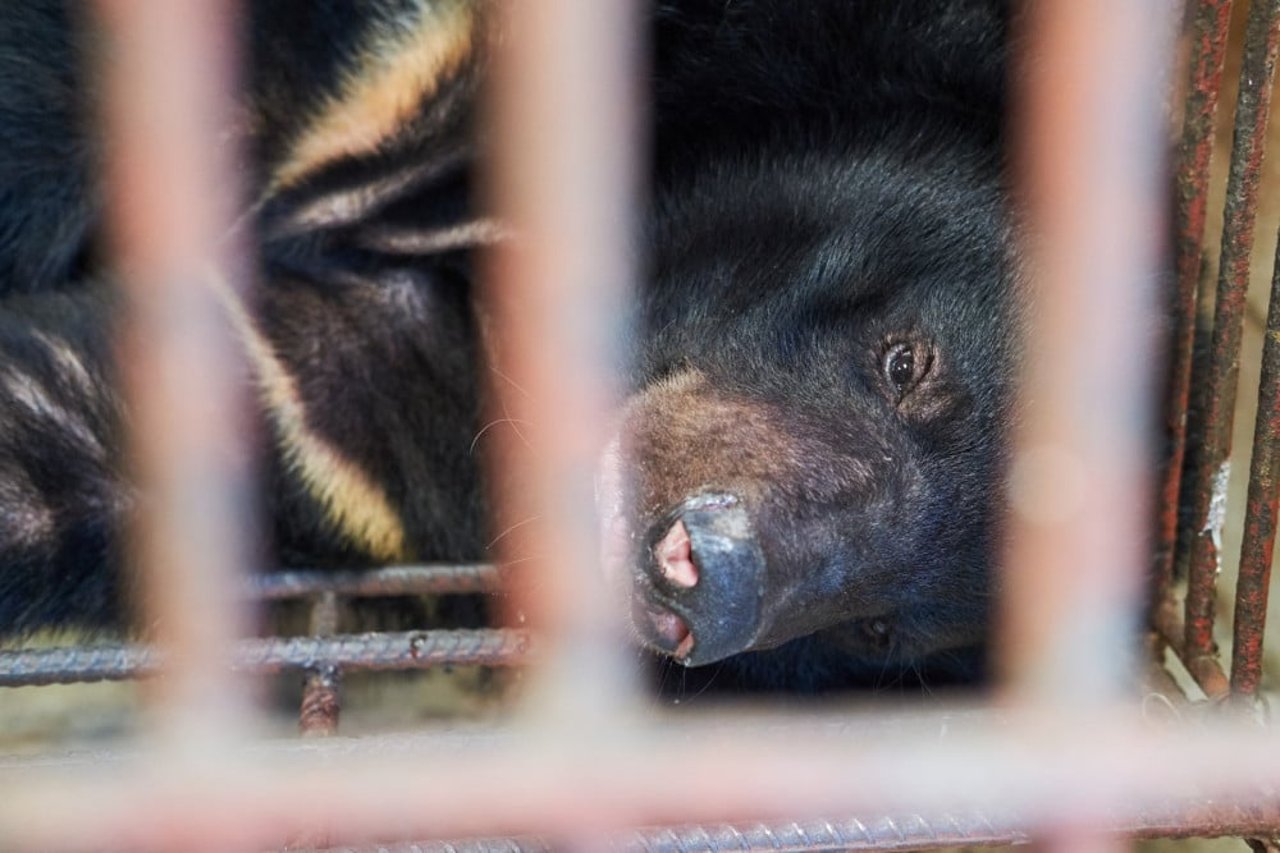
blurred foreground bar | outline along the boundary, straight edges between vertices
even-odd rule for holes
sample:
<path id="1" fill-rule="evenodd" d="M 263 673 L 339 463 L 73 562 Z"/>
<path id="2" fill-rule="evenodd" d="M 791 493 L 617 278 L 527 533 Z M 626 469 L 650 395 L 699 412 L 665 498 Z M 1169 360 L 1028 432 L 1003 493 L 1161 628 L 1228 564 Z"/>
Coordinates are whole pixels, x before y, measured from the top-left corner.
<path id="1" fill-rule="evenodd" d="M 135 757 L 79 756 L 0 762 L 0 836 L 15 850 L 274 849 L 303 834 L 353 846 L 402 839 L 516 836 L 564 839 L 582 828 L 585 814 L 599 827 L 802 821 L 826 817 L 838 823 L 857 815 L 865 826 L 899 815 L 944 833 L 967 825 L 974 814 L 993 820 L 992 835 L 1014 841 L 1037 827 L 1079 827 L 1170 834 L 1256 832 L 1275 825 L 1280 788 L 1280 742 L 1251 724 L 1170 728 L 1118 714 L 1081 714 L 1079 709 L 1001 715 L 949 713 L 887 717 L 855 713 L 789 719 L 737 715 L 722 709 L 598 744 L 590 756 L 580 756 L 571 739 L 530 738 L 526 730 L 431 736 L 295 741 L 225 751 L 225 765 L 199 769 L 180 763 L 142 768 Z"/>
<path id="2" fill-rule="evenodd" d="M 238 288 L 243 281 L 243 256 L 227 238 L 236 205 L 237 164 L 225 133 L 232 124 L 235 57 L 234 4 L 229 0 L 168 3 L 99 0 L 95 7 L 107 43 L 98 72 L 104 89 L 107 162 L 107 222 L 124 299 L 119 361 L 130 416 L 128 449 L 140 496 L 130 552 L 141 582 L 144 618 L 167 664 L 158 695 L 162 719 L 174 735 L 210 734 L 228 727 L 245 698 L 230 669 L 232 641 L 243 625 L 236 573 L 249 556 L 249 453 L 246 443 L 245 372 L 217 301 L 215 287 Z M 198 748 L 198 738 L 187 737 L 183 747 Z"/>
<path id="3" fill-rule="evenodd" d="M 615 705 L 629 665 L 601 570 L 599 526 L 594 494 L 595 469 L 607 438 L 609 410 L 617 401 L 616 376 L 632 267 L 632 215 L 636 208 L 636 110 L 637 14 L 633 3 L 590 0 L 544 0 L 504 5 L 506 35 L 496 58 L 490 136 L 496 143 L 490 177 L 490 197 L 515 234 L 491 259 L 481 308 L 492 400 L 485 420 L 504 423 L 510 428 L 492 431 L 489 473 L 497 509 L 494 530 L 506 576 L 518 593 L 517 621 L 524 617 L 547 643 L 548 665 L 533 692 L 550 717 L 567 721 Z"/>
<path id="4" fill-rule="evenodd" d="M 1056 0 L 1036 5 L 1029 21 L 1024 81 L 1015 110 L 1021 117 L 1021 172 L 1030 214 L 1027 362 L 1010 484 L 1012 522 L 1006 558 L 1000 661 L 1013 693 L 1024 700 L 1075 705 L 1115 699 L 1132 683 L 1143 587 L 1149 560 L 1151 440 L 1154 394 L 1152 353 L 1157 312 L 1155 288 L 1164 241 L 1165 70 L 1175 29 L 1175 3 L 1114 3 L 1109 0 Z"/>

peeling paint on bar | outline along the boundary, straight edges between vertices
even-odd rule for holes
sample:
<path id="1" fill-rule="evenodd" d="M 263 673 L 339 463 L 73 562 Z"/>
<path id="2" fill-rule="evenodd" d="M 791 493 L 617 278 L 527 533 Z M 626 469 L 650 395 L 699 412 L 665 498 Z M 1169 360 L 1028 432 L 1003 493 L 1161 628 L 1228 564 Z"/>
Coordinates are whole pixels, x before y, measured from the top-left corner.
<path id="1" fill-rule="evenodd" d="M 1209 508 L 1201 533 L 1210 536 L 1214 546 L 1214 559 L 1217 564 L 1215 574 L 1220 574 L 1222 569 L 1220 556 L 1222 547 L 1222 532 L 1226 522 L 1227 503 L 1230 474 L 1230 459 L 1222 463 L 1214 477 Z"/>

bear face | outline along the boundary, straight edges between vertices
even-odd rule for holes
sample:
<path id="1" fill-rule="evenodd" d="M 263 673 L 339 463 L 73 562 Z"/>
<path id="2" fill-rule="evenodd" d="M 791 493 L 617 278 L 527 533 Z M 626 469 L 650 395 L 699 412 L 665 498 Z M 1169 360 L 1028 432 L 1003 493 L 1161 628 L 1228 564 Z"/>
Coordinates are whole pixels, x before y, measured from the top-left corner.
<path id="1" fill-rule="evenodd" d="M 627 518 L 607 520 L 614 559 L 628 564 L 637 595 L 635 626 L 644 641 L 690 666 L 710 663 L 739 652 L 770 648 L 814 632 L 830 632 L 851 656 L 895 664 L 981 642 L 987 615 L 1003 456 L 1003 434 L 1017 347 L 1010 296 L 1013 274 L 1002 198 L 987 175 L 942 168 L 928 170 L 873 155 L 866 158 L 814 158 L 793 167 L 723 170 L 671 189 L 658 201 L 651 252 L 653 275 L 643 299 L 636 387 L 622 418 L 615 455 L 632 475 L 610 478 L 627 492 L 605 502 Z"/>

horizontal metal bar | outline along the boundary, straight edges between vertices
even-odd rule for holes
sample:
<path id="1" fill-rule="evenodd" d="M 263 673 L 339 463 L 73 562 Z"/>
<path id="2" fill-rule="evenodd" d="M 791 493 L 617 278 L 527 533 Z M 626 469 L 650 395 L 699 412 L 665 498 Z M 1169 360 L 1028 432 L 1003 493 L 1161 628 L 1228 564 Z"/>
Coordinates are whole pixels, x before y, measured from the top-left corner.
<path id="1" fill-rule="evenodd" d="M 618 849 L 647 853 L 718 853 L 722 851 L 917 850 L 967 846 L 1021 845 L 1032 840 L 1027 827 L 1020 827 L 1006 815 L 973 811 L 940 814 L 932 817 L 916 814 L 867 818 L 649 829 L 629 833 L 631 842 L 617 845 Z M 1251 809 L 1210 801 L 1182 804 L 1168 810 L 1151 810 L 1101 828 L 1106 832 L 1136 839 L 1236 836 L 1259 832 L 1273 832 L 1280 823 L 1280 805 Z"/>
<path id="2" fill-rule="evenodd" d="M 348 846 L 301 849 L 290 847 L 290 853 L 546 853 L 554 848 L 546 842 L 534 839 L 510 839 L 488 838 L 452 841 L 401 842 L 354 847 Z"/>
<path id="3" fill-rule="evenodd" d="M 971 811 L 940 814 L 932 817 L 911 813 L 893 816 L 665 827 L 649 827 L 621 833 L 607 845 L 608 849 L 630 853 L 724 853 L 730 851 L 799 853 L 803 851 L 912 850 L 1023 844 L 1033 840 L 1025 828 L 1010 822 L 1007 815 Z M 1106 827 L 1106 831 L 1134 839 L 1220 837 L 1273 831 L 1280 822 L 1280 804 L 1254 810 L 1208 801 L 1183 805 L 1176 809 L 1150 811 Z M 304 853 L 531 853 L 556 849 L 554 844 L 545 839 L 511 838 L 415 842 L 315 849 Z"/>
<path id="4" fill-rule="evenodd" d="M 210 847 L 258 849 L 305 836 L 364 845 L 388 835 L 413 838 L 492 837 L 494 833 L 534 838 L 608 838 L 626 826 L 727 823 L 748 831 L 747 817 L 773 823 L 825 814 L 915 816 L 942 833 L 949 816 L 987 814 L 997 830 L 1070 825 L 1162 835 L 1264 832 L 1280 824 L 1280 740 L 1253 725 L 1170 727 L 1146 724 L 1128 715 L 983 714 L 967 719 L 933 714 L 888 721 L 882 716 L 851 714 L 840 719 L 739 717 L 720 707 L 705 715 L 683 715 L 678 724 L 622 726 L 611 732 L 552 739 L 529 727 L 490 738 L 382 739 L 373 743 L 315 740 L 226 751 L 185 762 L 163 755 L 52 764 L 0 763 L 0 835 L 20 849 L 174 849 L 196 839 Z"/>
<path id="5" fill-rule="evenodd" d="M 529 659 L 531 640 L 526 631 L 505 629 L 441 630 L 355 634 L 326 637 L 299 637 L 244 640 L 236 646 L 235 669 L 255 673 L 272 673 L 284 670 L 334 666 L 347 670 L 400 670 L 429 668 L 446 664 L 503 666 L 523 664 Z M 161 655 L 151 648 L 132 644 L 19 650 L 0 652 L 0 687 L 100 681 L 123 680 L 153 675 L 162 665 Z"/>
<path id="6" fill-rule="evenodd" d="M 499 569 L 490 564 L 426 564 L 351 571 L 293 570 L 252 576 L 247 582 L 248 594 L 254 598 L 269 600 L 297 598 L 327 592 L 350 597 L 375 597 L 401 595 L 428 595 L 496 592 L 500 587 Z"/>

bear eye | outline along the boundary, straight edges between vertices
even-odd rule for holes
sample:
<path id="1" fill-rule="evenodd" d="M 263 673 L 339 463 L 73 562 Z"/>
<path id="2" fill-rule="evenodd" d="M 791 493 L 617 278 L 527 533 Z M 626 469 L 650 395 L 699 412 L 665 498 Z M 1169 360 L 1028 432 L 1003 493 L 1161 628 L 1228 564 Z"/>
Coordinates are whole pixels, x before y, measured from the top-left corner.
<path id="1" fill-rule="evenodd" d="M 918 378 L 918 364 L 920 360 L 917 356 L 915 349 L 911 343 L 899 343 L 890 348 L 884 357 L 883 364 L 884 375 L 895 392 L 900 396 L 910 389 Z"/>

